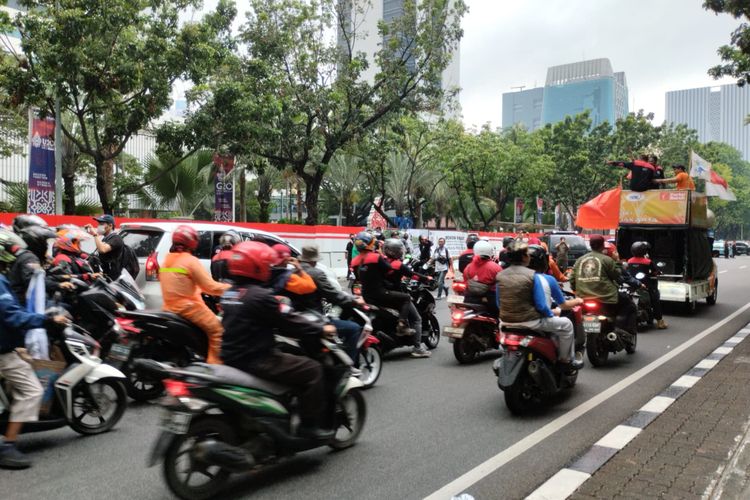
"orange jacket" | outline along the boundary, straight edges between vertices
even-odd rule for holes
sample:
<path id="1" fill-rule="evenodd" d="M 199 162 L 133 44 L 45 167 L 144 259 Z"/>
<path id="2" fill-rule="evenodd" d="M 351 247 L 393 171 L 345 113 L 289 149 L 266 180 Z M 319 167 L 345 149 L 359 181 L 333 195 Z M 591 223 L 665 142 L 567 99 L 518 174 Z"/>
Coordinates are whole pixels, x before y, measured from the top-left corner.
<path id="1" fill-rule="evenodd" d="M 164 310 L 178 312 L 187 308 L 193 307 L 197 304 L 204 305 L 201 293 L 217 296 L 222 295 L 231 285 L 214 281 L 196 256 L 184 252 L 169 252 L 160 270 L 159 277 L 163 298 Z"/>

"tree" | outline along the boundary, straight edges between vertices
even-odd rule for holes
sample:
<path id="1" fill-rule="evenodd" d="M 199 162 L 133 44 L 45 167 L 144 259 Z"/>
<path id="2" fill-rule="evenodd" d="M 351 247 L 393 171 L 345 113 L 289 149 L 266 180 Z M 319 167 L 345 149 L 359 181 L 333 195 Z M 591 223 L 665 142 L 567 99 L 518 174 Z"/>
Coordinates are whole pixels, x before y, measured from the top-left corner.
<path id="1" fill-rule="evenodd" d="M 358 221 L 355 210 L 358 201 L 362 199 L 362 186 L 366 180 L 361 159 L 340 151 L 333 159 L 329 168 L 329 174 L 324 182 L 324 186 L 330 197 L 336 201 L 342 218 L 341 225 L 355 225 Z"/>
<path id="2" fill-rule="evenodd" d="M 729 14 L 736 19 L 743 19 L 742 23 L 732 34 L 730 38 L 730 44 L 721 46 L 717 52 L 724 64 L 716 65 L 708 70 L 709 75 L 717 79 L 727 75 L 736 78 L 738 86 L 743 86 L 750 81 L 750 26 L 747 22 L 750 18 L 750 6 L 746 0 L 705 0 L 703 4 L 704 9 L 712 11 L 718 14 L 724 13 Z"/>
<path id="3" fill-rule="evenodd" d="M 689 155 L 691 149 L 695 149 L 699 143 L 697 132 L 683 124 L 665 124 L 661 126 L 660 135 L 658 142 L 658 148 L 660 152 L 660 159 L 661 165 L 688 165 L 690 160 Z"/>
<path id="4" fill-rule="evenodd" d="M 175 163 L 175 159 L 167 156 L 158 156 L 150 160 L 146 169 L 146 176 L 150 178 L 159 177 L 148 189 L 142 191 L 141 196 L 147 203 L 159 208 L 165 208 L 176 202 L 180 216 L 192 216 L 195 212 L 213 193 L 213 184 L 211 180 L 214 173 L 212 151 L 204 150 L 193 154 L 177 163 L 177 167 L 169 170 L 165 175 L 158 177 L 158 175 Z"/>
<path id="5" fill-rule="evenodd" d="M 187 127 L 195 131 L 185 135 L 200 140 L 207 133 L 212 141 L 218 134 L 231 150 L 248 151 L 266 158 L 277 168 L 289 168 L 305 183 L 306 224 L 317 224 L 319 217 L 319 193 L 325 176 L 336 153 L 369 133 L 404 110 L 436 110 L 435 104 L 442 96 L 440 77 L 461 37 L 460 19 L 466 9 L 463 0 L 405 1 L 402 14 L 392 21 L 380 23 L 377 36 L 384 40 L 374 58 L 377 69 L 367 74 L 370 64 L 367 55 L 359 50 L 355 40 L 365 38 L 359 17 L 370 3 L 365 0 L 281 0 L 273 2 L 252 0 L 247 22 L 243 28 L 240 38 L 246 53 L 231 72 L 224 72 L 201 96 L 201 110 L 189 116 Z M 216 123 L 232 125 L 217 132 Z M 339 35 L 336 41 L 330 35 L 335 29 Z"/>
<path id="6" fill-rule="evenodd" d="M 209 75 L 214 61 L 221 58 L 225 49 L 222 38 L 229 30 L 235 11 L 226 0 L 220 2 L 216 12 L 208 15 L 200 22 L 181 25 L 179 17 L 183 10 L 200 5 L 198 0 L 19 0 L 29 10 L 3 26 L 6 32 L 17 28 L 21 37 L 22 53 L 13 53 L 14 63 L 0 66 L 0 94 L 5 93 L 14 107 L 37 107 L 43 114 L 54 115 L 56 96 L 64 113 L 72 114 L 79 129 L 77 133 L 63 123 L 63 133 L 95 166 L 96 186 L 104 212 L 112 214 L 114 194 L 113 164 L 131 137 L 161 115 L 169 106 L 173 85 L 177 78 L 200 82 Z"/>

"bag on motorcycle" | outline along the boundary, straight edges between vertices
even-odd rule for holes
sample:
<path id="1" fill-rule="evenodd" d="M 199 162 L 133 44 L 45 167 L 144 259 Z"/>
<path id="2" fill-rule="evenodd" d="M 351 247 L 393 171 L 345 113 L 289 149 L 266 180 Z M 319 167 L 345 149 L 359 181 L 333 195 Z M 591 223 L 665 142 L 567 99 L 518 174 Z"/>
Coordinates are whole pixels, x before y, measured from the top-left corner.
<path id="1" fill-rule="evenodd" d="M 482 283 L 474 279 L 470 279 L 467 284 L 467 292 L 469 295 L 480 296 L 486 295 L 490 290 L 490 286 Z"/>
<path id="2" fill-rule="evenodd" d="M 46 416 L 50 411 L 54 402 L 55 394 L 54 385 L 67 366 L 65 362 L 33 359 L 32 366 L 41 384 L 44 391 L 39 413 L 42 416 Z"/>

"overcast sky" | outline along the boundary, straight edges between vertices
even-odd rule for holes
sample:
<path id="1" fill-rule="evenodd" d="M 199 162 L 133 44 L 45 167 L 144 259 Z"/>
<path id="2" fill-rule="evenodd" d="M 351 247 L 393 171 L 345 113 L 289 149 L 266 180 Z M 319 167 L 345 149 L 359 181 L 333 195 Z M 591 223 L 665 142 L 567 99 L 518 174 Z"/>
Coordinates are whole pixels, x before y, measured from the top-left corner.
<path id="1" fill-rule="evenodd" d="M 609 58 L 615 71 L 625 71 L 629 90 L 629 109 L 653 112 L 657 123 L 664 121 L 665 91 L 732 83 L 732 79 L 716 82 L 706 74 L 708 68 L 720 62 L 716 52 L 719 46 L 728 42 L 732 32 L 740 23 L 728 15 L 717 16 L 703 9 L 700 0 L 467 0 L 469 11 L 462 23 L 465 33 L 461 46 L 461 104 L 465 123 L 470 126 L 490 122 L 495 126 L 501 126 L 503 93 L 516 86 L 544 86 L 547 67 L 589 59 Z M 243 21 L 249 0 L 237 0 L 238 10 Z M 218 0 L 205 0 L 204 8 L 213 8 Z"/>
<path id="2" fill-rule="evenodd" d="M 545 85 L 546 69 L 550 66 L 598 58 L 609 58 L 615 71 L 625 71 L 629 90 L 629 111 L 641 109 L 654 113 L 657 124 L 664 120 L 665 91 L 719 85 L 707 73 L 708 68 L 720 62 L 716 52 L 719 46 L 729 42 L 730 33 L 741 23 L 728 15 L 716 15 L 702 9 L 702 0 L 467 0 L 470 10 L 463 23 L 465 33 L 461 48 L 461 103 L 466 125 L 479 125 L 488 122 L 500 127 L 502 112 L 502 93 L 511 91 L 511 87 L 524 85 L 528 88 Z"/>

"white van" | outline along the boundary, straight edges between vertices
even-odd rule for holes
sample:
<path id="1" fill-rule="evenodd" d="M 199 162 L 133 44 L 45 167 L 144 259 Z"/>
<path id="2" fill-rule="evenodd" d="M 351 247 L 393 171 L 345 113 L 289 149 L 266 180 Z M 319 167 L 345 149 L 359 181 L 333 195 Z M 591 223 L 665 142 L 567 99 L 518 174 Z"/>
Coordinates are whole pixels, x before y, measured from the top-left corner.
<path id="1" fill-rule="evenodd" d="M 219 245 L 219 239 L 226 231 L 233 230 L 239 234 L 244 241 L 257 241 L 270 245 L 282 243 L 289 247 L 293 256 L 297 257 L 300 252 L 292 245 L 277 236 L 267 232 L 250 228 L 219 224 L 195 223 L 189 222 L 159 222 L 125 223 L 121 224 L 118 232 L 123 237 L 124 243 L 133 249 L 139 260 L 140 269 L 136 282 L 146 299 L 146 307 L 150 309 L 160 309 L 162 304 L 162 298 L 159 280 L 159 270 L 172 244 L 172 233 L 178 226 L 188 225 L 194 228 L 199 234 L 199 245 L 194 253 L 209 272 L 211 259 Z"/>

